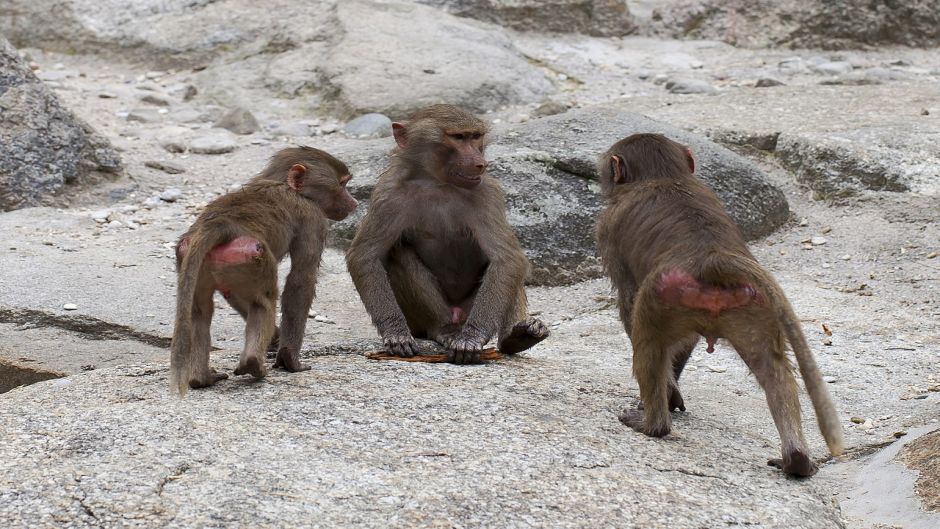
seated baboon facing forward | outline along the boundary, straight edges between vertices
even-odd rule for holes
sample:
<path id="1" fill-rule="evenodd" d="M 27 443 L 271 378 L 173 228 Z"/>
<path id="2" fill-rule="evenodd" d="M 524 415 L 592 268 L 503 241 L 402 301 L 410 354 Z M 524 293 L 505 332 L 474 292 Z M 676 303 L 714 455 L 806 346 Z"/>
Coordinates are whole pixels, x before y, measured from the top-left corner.
<path id="1" fill-rule="evenodd" d="M 500 185 L 486 171 L 487 163 L 484 157 L 488 129 L 485 123 L 469 113 L 449 105 L 436 105 L 420 110 L 404 123 L 393 123 L 393 134 L 398 146 L 373 191 L 369 210 L 362 222 L 347 255 L 348 268 L 362 300 L 390 353 L 409 358 L 417 353 L 416 337 L 434 340 L 448 349 L 449 362 L 478 363 L 483 346 L 495 335 L 499 351 L 508 355 L 528 349 L 548 336 L 548 328 L 539 320 L 527 316 L 524 282 L 529 264 L 505 216 L 505 199 Z"/>

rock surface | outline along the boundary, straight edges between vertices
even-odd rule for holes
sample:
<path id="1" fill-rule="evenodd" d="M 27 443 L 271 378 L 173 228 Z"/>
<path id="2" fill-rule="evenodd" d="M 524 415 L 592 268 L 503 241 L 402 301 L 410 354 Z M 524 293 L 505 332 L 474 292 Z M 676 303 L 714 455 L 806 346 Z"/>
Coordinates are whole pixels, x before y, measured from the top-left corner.
<path id="1" fill-rule="evenodd" d="M 66 518 L 78 526 L 231 525 L 406 527 L 515 526 L 583 527 L 586 520 L 627 527 L 663 527 L 662 519 L 683 520 L 671 528 L 700 527 L 714 521 L 771 528 L 795 527 L 818 528 L 843 527 L 834 500 L 810 481 L 796 484 L 764 465 L 761 443 L 750 443 L 742 450 L 718 442 L 719 436 L 746 436 L 733 425 L 720 434 L 705 421 L 683 421 L 685 436 L 670 443 L 644 438 L 625 429 L 614 418 L 620 391 L 593 385 L 589 375 L 601 366 L 581 373 L 583 392 L 570 388 L 567 362 L 538 355 L 469 368 L 367 360 L 361 354 L 369 345 L 348 344 L 315 349 L 305 355 L 314 370 L 291 375 L 274 371 L 263 384 L 232 380 L 209 391 L 194 391 L 182 402 L 168 393 L 166 366 L 149 364 L 106 369 L 41 383 L 4 394 L 0 420 L 6 441 L 0 446 L 0 516 L 13 526 L 54 524 Z M 687 460 L 682 453 L 707 447 L 710 462 Z M 215 361 L 233 364 L 232 354 Z"/>
<path id="2" fill-rule="evenodd" d="M 483 20 L 522 31 L 575 32 L 606 36 L 622 36 L 636 30 L 626 1 L 622 0 L 440 0 L 418 0 L 422 3 L 443 8 L 456 15 Z"/>
<path id="3" fill-rule="evenodd" d="M 378 137 L 387 137 L 392 135 L 392 121 L 386 116 L 382 114 L 370 113 L 356 118 L 347 123 L 343 130 L 347 134 L 353 137 L 361 138 Z"/>
<path id="4" fill-rule="evenodd" d="M 336 1 L 314 0 L 300 4 L 287 0 L 274 0 L 261 4 L 248 0 L 145 0 L 130 2 L 119 0 L 10 0 L 5 3 L 6 14 L 0 17 L 0 31 L 16 44 L 63 50 L 69 52 L 104 52 L 124 57 L 133 56 L 155 62 L 158 67 L 195 64 L 218 56 L 226 50 L 252 44 L 260 46 L 282 47 L 314 38 L 323 32 L 318 15 L 330 10 Z M 292 21 L 282 25 L 276 20 Z"/>
<path id="5" fill-rule="evenodd" d="M 94 132 L 88 124 L 77 118 L 60 103 L 58 99 L 34 74 L 7 40 L 0 36 L 0 210 L 8 210 L 48 203 L 55 196 L 62 193 L 67 185 L 79 185 L 119 175 L 122 170 L 121 161 L 106 139 Z"/>
<path id="6" fill-rule="evenodd" d="M 257 132 L 260 128 L 256 118 L 251 112 L 243 108 L 236 108 L 228 111 L 214 123 L 214 127 L 225 129 L 237 134 L 245 135 Z"/>
<path id="7" fill-rule="evenodd" d="M 720 40 L 742 46 L 780 46 L 829 49 L 840 49 L 887 44 L 930 47 L 940 45 L 940 0 L 925 0 L 914 2 L 873 2 L 862 0 L 758 0 L 671 0 L 658 6 L 653 17 L 653 28 L 676 37 Z"/>

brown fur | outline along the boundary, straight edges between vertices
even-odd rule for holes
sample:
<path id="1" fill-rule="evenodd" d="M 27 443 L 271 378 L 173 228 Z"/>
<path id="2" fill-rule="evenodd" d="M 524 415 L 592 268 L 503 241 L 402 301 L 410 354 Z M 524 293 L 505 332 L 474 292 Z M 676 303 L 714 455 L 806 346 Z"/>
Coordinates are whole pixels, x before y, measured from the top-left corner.
<path id="1" fill-rule="evenodd" d="M 179 240 L 176 251 L 178 276 L 177 311 L 171 350 L 171 387 L 182 395 L 189 388 L 205 387 L 228 377 L 209 368 L 210 328 L 214 306 L 213 295 L 218 289 L 246 321 L 246 342 L 235 374 L 250 374 L 257 378 L 265 377 L 264 352 L 276 335 L 275 310 L 277 298 L 277 263 L 290 253 L 291 266 L 282 297 L 282 315 L 279 335 L 281 344 L 274 365 L 292 372 L 308 369 L 298 358 L 308 311 L 315 293 L 316 276 L 328 227 L 327 218 L 338 220 L 349 214 L 357 204 L 344 188 L 350 177 L 345 165 L 321 150 L 303 147 L 279 151 L 264 171 L 239 190 L 225 195 L 210 203 L 192 226 Z"/>
<path id="2" fill-rule="evenodd" d="M 370 207 L 347 254 L 347 264 L 357 290 L 389 352 L 410 358 L 418 351 L 414 337 L 433 339 L 447 348 L 451 363 L 478 363 L 483 345 L 496 334 L 501 352 L 514 353 L 528 348 L 549 335 L 542 321 L 526 317 L 526 300 L 523 285 L 529 264 L 505 216 L 505 199 L 499 183 L 485 172 L 486 124 L 471 114 L 450 105 L 436 105 L 421 110 L 405 123 L 392 124 L 397 145 L 389 166 L 380 177 L 372 194 Z"/>
<path id="3" fill-rule="evenodd" d="M 708 339 L 710 347 L 716 338 L 727 339 L 750 368 L 765 391 L 770 409 L 782 441 L 782 468 L 786 473 L 809 477 L 817 471 L 802 434 L 797 386 L 784 348 L 788 342 L 792 346 L 822 432 L 833 455 L 840 455 L 843 449 L 840 422 L 794 312 L 774 278 L 760 266 L 714 192 L 691 174 L 695 164 L 688 149 L 660 135 L 638 134 L 614 144 L 599 160 L 600 182 L 608 203 L 598 222 L 596 235 L 600 254 L 617 292 L 621 318 L 633 345 L 633 371 L 640 388 L 642 409 L 623 411 L 621 421 L 650 436 L 664 436 L 671 430 L 671 410 L 686 408 L 678 387 L 678 378 L 700 335 Z"/>

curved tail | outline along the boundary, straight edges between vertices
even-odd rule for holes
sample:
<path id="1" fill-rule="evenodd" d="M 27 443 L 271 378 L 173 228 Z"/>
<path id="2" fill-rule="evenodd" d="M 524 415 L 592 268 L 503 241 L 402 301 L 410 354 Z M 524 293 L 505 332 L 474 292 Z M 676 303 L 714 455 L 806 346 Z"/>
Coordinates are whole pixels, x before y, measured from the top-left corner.
<path id="1" fill-rule="evenodd" d="M 778 313 L 785 334 L 794 352 L 801 375 L 815 411 L 818 425 L 832 456 L 838 456 L 842 454 L 844 449 L 842 427 L 830 395 L 823 379 L 795 314 L 786 298 L 778 300 Z"/>
<path id="2" fill-rule="evenodd" d="M 207 253 L 216 246 L 225 242 L 230 238 L 223 230 L 197 230 L 190 239 L 188 248 L 179 266 L 178 273 L 176 317 L 171 345 L 170 366 L 170 389 L 182 398 L 188 389 L 193 367 L 192 340 L 192 313 L 195 291 L 199 277 L 199 273 Z"/>
<path id="3" fill-rule="evenodd" d="M 844 451 L 842 427 L 830 395 L 813 356 L 798 319 L 786 297 L 774 278 L 754 260 L 731 257 L 716 253 L 703 264 L 700 272 L 700 279 L 716 281 L 722 277 L 737 281 L 741 279 L 754 281 L 753 285 L 764 285 L 763 294 L 769 297 L 768 301 L 776 308 L 777 318 L 794 353 L 806 390 L 809 395 L 815 411 L 818 425 L 832 456 L 840 456 Z"/>

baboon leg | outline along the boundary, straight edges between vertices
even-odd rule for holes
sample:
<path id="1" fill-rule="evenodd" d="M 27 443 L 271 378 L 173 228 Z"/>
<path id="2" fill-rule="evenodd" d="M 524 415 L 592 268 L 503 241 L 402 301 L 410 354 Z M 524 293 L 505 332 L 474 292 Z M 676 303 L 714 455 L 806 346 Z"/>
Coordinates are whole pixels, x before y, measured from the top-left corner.
<path id="1" fill-rule="evenodd" d="M 685 411 L 686 409 L 683 398 L 679 389 L 678 382 L 685 366 L 699 340 L 699 335 L 692 335 L 684 340 L 682 340 L 676 347 L 675 352 L 672 357 L 673 377 L 670 383 L 669 400 L 669 407 L 670 411 L 680 410 Z"/>
<path id="2" fill-rule="evenodd" d="M 675 344 L 665 344 L 660 337 L 669 335 L 662 328 L 660 319 L 655 316 L 654 311 L 656 302 L 652 295 L 638 296 L 633 319 L 631 340 L 633 347 L 633 372 L 638 382 L 643 409 L 625 409 L 620 415 L 621 422 L 649 436 L 662 437 L 671 431 L 671 415 L 669 409 L 669 397 L 670 383 L 674 384 L 671 352 L 675 350 Z"/>
<path id="3" fill-rule="evenodd" d="M 252 302 L 249 300 L 234 296 L 230 296 L 227 300 L 230 306 L 236 310 L 247 323 L 249 310 Z M 279 333 L 277 327 L 275 327 L 271 340 L 267 348 L 267 352 L 277 352 L 279 345 Z"/>
<path id="4" fill-rule="evenodd" d="M 536 318 L 527 316 L 527 300 L 524 288 L 520 287 L 517 292 L 513 303 L 508 309 L 501 325 L 501 329 L 497 343 L 497 349 L 503 354 L 514 354 L 529 349 L 549 336 L 550 332 L 548 326 Z"/>
<path id="5" fill-rule="evenodd" d="M 258 279 L 237 291 L 231 292 L 231 297 L 239 300 L 239 304 L 248 305 L 246 323 L 244 348 L 235 371 L 236 375 L 250 374 L 257 379 L 265 378 L 267 371 L 265 364 L 265 352 L 270 344 L 275 331 L 277 288 L 277 264 L 273 257 L 267 256 L 257 265 L 258 269 L 250 275 Z"/>
<path id="6" fill-rule="evenodd" d="M 405 317 L 413 336 L 435 340 L 444 345 L 447 336 L 457 332 L 463 322 L 454 323 L 452 319 L 453 313 L 451 305 L 447 302 L 437 279 L 423 263 L 414 251 L 409 248 L 397 247 L 390 254 L 387 267 L 389 279 L 397 301 Z"/>
<path id="7" fill-rule="evenodd" d="M 798 396 L 798 387 L 785 351 L 782 338 L 778 329 L 757 335 L 763 338 L 732 339 L 731 343 L 754 374 L 765 393 L 767 402 L 782 443 L 781 449 L 782 459 L 768 461 L 771 465 L 776 466 L 788 474 L 801 477 L 808 477 L 816 473 L 817 467 L 810 457 L 810 453 L 802 433 L 800 404 Z"/>
<path id="8" fill-rule="evenodd" d="M 200 277 L 194 296 L 192 312 L 192 328 L 193 332 L 191 345 L 192 349 L 192 374 L 188 385 L 194 389 L 210 386 L 221 380 L 226 379 L 227 375 L 216 371 L 209 366 L 209 359 L 211 347 L 211 322 L 214 311 L 214 302 L 213 298 L 214 290 L 210 282 Z"/>

